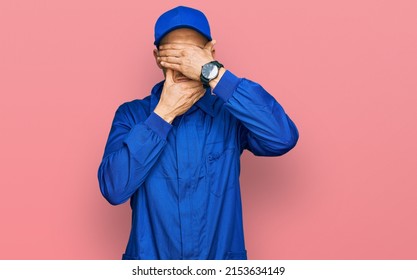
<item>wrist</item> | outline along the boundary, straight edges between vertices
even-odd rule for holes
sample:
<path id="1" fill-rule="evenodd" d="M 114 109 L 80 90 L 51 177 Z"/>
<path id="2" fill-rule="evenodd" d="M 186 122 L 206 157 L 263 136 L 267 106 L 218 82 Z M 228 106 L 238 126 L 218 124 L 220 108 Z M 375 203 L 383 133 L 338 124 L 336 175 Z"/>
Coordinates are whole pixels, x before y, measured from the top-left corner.
<path id="1" fill-rule="evenodd" d="M 176 116 L 171 113 L 167 112 L 169 111 L 163 108 L 158 104 L 156 108 L 154 109 L 154 113 L 156 114 L 167 122 L 171 124 L 175 118 Z"/>
<path id="2" fill-rule="evenodd" d="M 215 78 L 209 82 L 209 84 L 212 90 L 213 89 L 214 89 L 226 71 L 227 70 L 223 67 L 222 67 L 219 69 L 219 73 L 216 78 Z"/>

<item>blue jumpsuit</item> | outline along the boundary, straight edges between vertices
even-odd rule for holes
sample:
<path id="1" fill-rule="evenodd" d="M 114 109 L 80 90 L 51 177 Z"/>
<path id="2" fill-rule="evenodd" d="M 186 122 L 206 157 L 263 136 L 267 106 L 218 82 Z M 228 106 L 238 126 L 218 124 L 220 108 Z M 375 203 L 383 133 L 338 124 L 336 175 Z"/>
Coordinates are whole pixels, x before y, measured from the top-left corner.
<path id="1" fill-rule="evenodd" d="M 132 226 L 130 236 L 123 259 L 247 259 L 244 237 L 239 177 L 240 171 L 240 156 L 245 148 L 259 156 L 280 156 L 294 147 L 298 139 L 297 128 L 277 101 L 258 84 L 249 80 L 237 77 L 227 70 L 213 91 L 207 89 L 205 95 L 184 114 L 169 124 L 153 112 L 159 100 L 163 85 L 163 81 L 154 86 L 151 95 L 143 99 L 124 103 L 116 111 L 98 174 L 100 189 L 104 197 L 113 205 L 121 204 L 130 199 L 132 211 Z"/>

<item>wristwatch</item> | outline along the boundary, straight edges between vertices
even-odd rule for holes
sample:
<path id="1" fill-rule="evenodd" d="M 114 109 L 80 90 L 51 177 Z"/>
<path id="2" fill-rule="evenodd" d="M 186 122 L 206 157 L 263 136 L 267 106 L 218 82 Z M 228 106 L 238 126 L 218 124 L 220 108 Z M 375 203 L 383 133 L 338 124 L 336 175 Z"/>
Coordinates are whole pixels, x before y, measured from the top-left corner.
<path id="1" fill-rule="evenodd" d="M 211 62 L 204 64 L 202 67 L 200 78 L 201 81 L 205 87 L 209 87 L 209 82 L 217 77 L 219 73 L 219 69 L 224 66 L 219 62 L 217 61 L 211 61 Z"/>

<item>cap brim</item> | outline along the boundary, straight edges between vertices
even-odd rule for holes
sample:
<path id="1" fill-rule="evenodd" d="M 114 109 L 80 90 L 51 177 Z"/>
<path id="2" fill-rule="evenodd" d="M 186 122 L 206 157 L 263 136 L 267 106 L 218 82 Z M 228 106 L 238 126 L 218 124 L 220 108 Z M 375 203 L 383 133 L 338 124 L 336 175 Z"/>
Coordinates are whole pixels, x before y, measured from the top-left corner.
<path id="1" fill-rule="evenodd" d="M 208 39 L 208 41 L 212 41 L 212 37 L 208 34 L 204 34 L 201 30 L 199 30 L 193 26 L 189 25 L 176 25 L 178 26 L 174 26 L 168 29 L 162 34 L 160 36 L 158 40 L 154 41 L 154 45 L 158 47 L 160 43 L 164 36 L 168 34 L 170 32 L 177 29 L 183 28 L 187 28 L 192 29 L 204 36 L 204 37 Z"/>

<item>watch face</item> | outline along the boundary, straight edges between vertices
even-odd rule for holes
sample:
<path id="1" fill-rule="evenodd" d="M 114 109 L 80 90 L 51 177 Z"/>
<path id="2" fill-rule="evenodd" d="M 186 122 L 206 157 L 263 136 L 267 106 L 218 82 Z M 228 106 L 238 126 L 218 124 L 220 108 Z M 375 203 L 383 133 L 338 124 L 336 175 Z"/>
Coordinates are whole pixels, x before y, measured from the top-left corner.
<path id="1" fill-rule="evenodd" d="M 206 79 L 211 80 L 218 76 L 218 72 L 219 70 L 217 66 L 211 63 L 207 63 L 209 64 L 205 64 L 202 69 L 202 74 Z"/>

